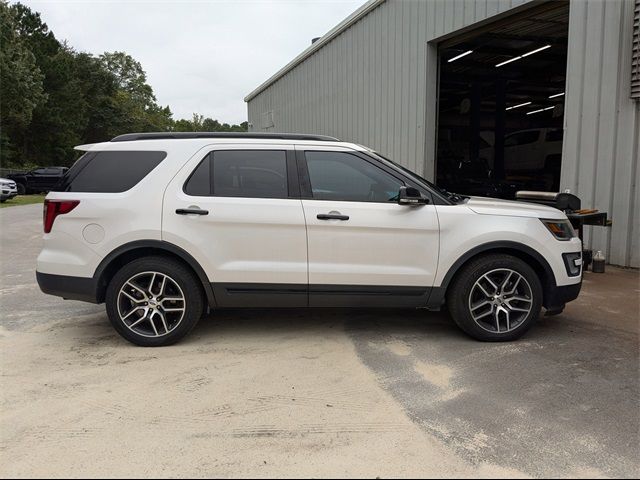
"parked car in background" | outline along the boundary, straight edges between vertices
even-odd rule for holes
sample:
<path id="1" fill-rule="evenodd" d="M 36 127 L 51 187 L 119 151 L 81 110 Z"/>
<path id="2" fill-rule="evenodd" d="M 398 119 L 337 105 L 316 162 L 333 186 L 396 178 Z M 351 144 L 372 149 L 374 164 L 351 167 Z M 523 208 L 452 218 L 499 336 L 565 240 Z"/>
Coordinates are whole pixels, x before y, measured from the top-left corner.
<path id="1" fill-rule="evenodd" d="M 53 188 L 58 183 L 68 170 L 68 167 L 46 167 L 39 168 L 23 173 L 9 174 L 8 178 L 16 183 L 18 194 L 25 194 L 47 192 Z"/>
<path id="2" fill-rule="evenodd" d="M 446 305 L 456 323 L 473 338 L 490 341 L 514 340 L 524 334 L 536 321 L 543 305 L 549 314 L 561 312 L 565 304 L 577 297 L 581 286 L 581 243 L 563 211 L 543 205 L 459 196 L 445 191 L 366 147 L 314 135 L 275 134 L 150 133 L 123 135 L 109 142 L 82 146 L 87 152 L 74 165 L 60 185 L 46 197 L 44 208 L 44 245 L 37 262 L 37 279 L 43 293 L 103 304 L 115 329 L 126 339 L 138 345 L 155 346 L 173 344 L 189 332 L 208 308 L 327 307 L 423 307 L 438 310 Z"/>
<path id="3" fill-rule="evenodd" d="M 559 169 L 562 150 L 563 136 L 563 130 L 559 128 L 538 128 L 516 131 L 504 137 L 504 169 L 509 172 L 540 171 Z M 494 153 L 492 145 L 480 149 L 480 157 L 486 159 L 489 165 L 493 166 Z"/>
<path id="4" fill-rule="evenodd" d="M 14 197 L 18 194 L 17 189 L 16 183 L 12 180 L 4 178 L 0 178 L 0 202 L 4 203 L 5 201 Z"/>

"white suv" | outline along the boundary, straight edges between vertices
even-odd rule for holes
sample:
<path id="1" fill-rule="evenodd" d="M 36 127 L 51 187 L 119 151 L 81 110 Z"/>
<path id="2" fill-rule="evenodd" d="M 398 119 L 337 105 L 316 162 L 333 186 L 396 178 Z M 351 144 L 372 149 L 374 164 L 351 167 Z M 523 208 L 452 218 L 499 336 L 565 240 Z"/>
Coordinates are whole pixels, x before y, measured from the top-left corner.
<path id="1" fill-rule="evenodd" d="M 559 313 L 567 302 L 576 298 L 581 286 L 581 243 L 562 211 L 535 204 L 458 196 L 441 190 L 419 176 L 364 147 L 318 135 L 189 133 L 185 134 L 127 134 L 108 142 L 78 147 L 86 152 L 66 174 L 58 190 L 47 195 L 44 210 L 44 246 L 37 263 L 37 279 L 43 292 L 67 298 L 105 304 L 110 321 L 121 335 L 137 345 L 156 346 L 172 344 L 187 334 L 208 309 L 235 307 L 413 307 L 437 310 L 446 304 L 455 322 L 475 339 L 495 341 L 516 339 L 532 326 L 544 305 L 548 313 Z"/>

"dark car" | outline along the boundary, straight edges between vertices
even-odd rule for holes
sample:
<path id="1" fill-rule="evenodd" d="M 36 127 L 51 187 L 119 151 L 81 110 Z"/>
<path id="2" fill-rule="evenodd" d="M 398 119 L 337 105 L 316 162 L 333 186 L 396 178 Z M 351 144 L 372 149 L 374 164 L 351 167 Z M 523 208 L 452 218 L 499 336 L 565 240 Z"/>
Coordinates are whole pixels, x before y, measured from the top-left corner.
<path id="1" fill-rule="evenodd" d="M 18 194 L 24 194 L 46 192 L 52 189 L 61 179 L 67 171 L 68 167 L 45 167 L 35 169 L 25 173 L 18 173 L 7 175 L 7 178 L 15 181 L 17 185 Z"/>

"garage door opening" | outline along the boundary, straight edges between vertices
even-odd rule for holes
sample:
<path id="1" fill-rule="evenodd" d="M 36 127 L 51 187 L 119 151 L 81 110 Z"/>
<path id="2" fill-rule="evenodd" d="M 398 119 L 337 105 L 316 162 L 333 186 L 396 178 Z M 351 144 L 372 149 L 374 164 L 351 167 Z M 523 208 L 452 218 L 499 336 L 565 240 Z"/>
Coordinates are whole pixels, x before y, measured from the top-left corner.
<path id="1" fill-rule="evenodd" d="M 554 2 L 501 20 L 478 31 L 445 41 L 439 47 L 439 80 L 436 179 L 439 186 L 458 193 L 513 199 L 517 190 L 558 191 L 562 157 L 564 98 L 566 75 L 569 4 L 565 2 Z"/>

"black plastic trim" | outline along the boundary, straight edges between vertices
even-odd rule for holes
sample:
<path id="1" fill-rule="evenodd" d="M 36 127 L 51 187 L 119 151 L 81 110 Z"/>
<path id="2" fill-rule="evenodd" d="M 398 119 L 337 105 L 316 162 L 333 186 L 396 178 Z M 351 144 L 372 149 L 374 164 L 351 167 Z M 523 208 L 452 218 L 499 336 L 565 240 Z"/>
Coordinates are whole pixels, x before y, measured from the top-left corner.
<path id="1" fill-rule="evenodd" d="M 576 252 L 563 253 L 562 255 L 566 270 L 569 277 L 575 277 L 579 276 L 582 272 L 582 265 L 577 267 L 570 265 L 577 259 L 582 259 L 582 251 Z"/>
<path id="2" fill-rule="evenodd" d="M 548 292 L 548 297 L 545 298 L 545 308 L 548 310 L 561 310 L 565 304 L 576 299 L 580 293 L 582 282 L 580 282 L 575 284 L 566 286 L 556 286 Z"/>
<path id="3" fill-rule="evenodd" d="M 481 253 L 498 249 L 507 249 L 520 251 L 532 257 L 538 262 L 545 272 L 546 281 L 543 285 L 544 291 L 544 306 L 551 305 L 547 300 L 556 287 L 556 281 L 554 273 L 549 264 L 544 257 L 531 247 L 520 243 L 509 241 L 496 241 L 486 243 L 478 246 L 470 250 L 460 257 L 448 270 L 439 287 L 434 288 L 429 299 L 429 308 L 438 309 L 443 305 L 448 285 L 458 271 L 467 261 Z"/>
<path id="4" fill-rule="evenodd" d="M 117 248 L 104 258 L 96 270 L 93 277 L 96 284 L 98 304 L 104 302 L 104 290 L 106 290 L 106 282 L 104 278 L 104 274 L 109 265 L 120 256 L 128 252 L 141 248 L 152 248 L 162 250 L 176 255 L 188 264 L 195 272 L 202 284 L 209 304 L 212 308 L 216 306 L 216 300 L 209 280 L 206 274 L 200 265 L 191 255 L 181 248 L 168 242 L 160 240 L 141 240 L 128 243 Z"/>
<path id="5" fill-rule="evenodd" d="M 431 289 L 427 287 L 401 286 L 339 285 L 327 285 L 248 283 L 211 283 L 219 307 L 240 308 L 263 308 L 276 307 L 280 308 L 319 307 L 376 307 L 397 308 L 422 307 L 426 306 Z"/>
<path id="6" fill-rule="evenodd" d="M 278 284 L 256 283 L 212 283 L 211 286 L 217 301 L 219 307 L 228 308 L 285 308 L 308 307 L 308 288 L 307 284 Z"/>
<path id="7" fill-rule="evenodd" d="M 367 308 L 371 307 L 386 308 L 411 308 L 427 306 L 431 291 L 431 287 L 401 286 L 337 285 L 309 285 L 309 307 L 356 307 Z"/>
<path id="8" fill-rule="evenodd" d="M 85 278 L 80 277 L 50 274 L 40 272 L 36 272 L 37 282 L 42 292 L 46 294 L 62 297 L 66 299 L 76 300 L 94 303 L 98 303 L 97 292 L 97 283 L 95 279 L 90 277 Z"/>
<path id="9" fill-rule="evenodd" d="M 300 140 L 323 141 L 337 142 L 341 140 L 334 137 L 324 135 L 304 134 L 248 132 L 175 132 L 171 133 L 161 132 L 151 132 L 149 133 L 130 133 L 117 136 L 111 139 L 111 142 L 118 142 L 144 140 L 160 140 L 183 139 L 218 139 L 222 138 L 243 139 L 266 139 L 289 140 Z"/>

